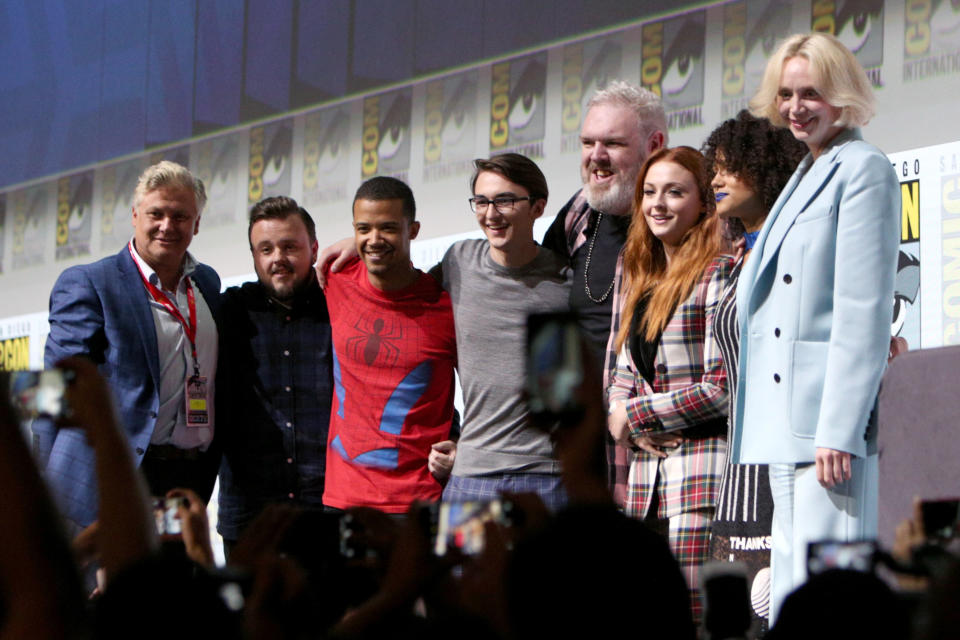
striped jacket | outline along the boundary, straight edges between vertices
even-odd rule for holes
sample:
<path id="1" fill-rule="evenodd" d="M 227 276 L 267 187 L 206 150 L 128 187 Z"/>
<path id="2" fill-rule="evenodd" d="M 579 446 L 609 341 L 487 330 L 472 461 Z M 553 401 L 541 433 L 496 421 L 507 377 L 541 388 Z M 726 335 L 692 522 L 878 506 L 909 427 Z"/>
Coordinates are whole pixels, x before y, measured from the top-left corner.
<path id="1" fill-rule="evenodd" d="M 732 258 L 723 256 L 715 259 L 708 267 L 688 298 L 679 305 L 662 333 L 655 360 L 655 376 L 652 387 L 637 370 L 627 343 L 620 349 L 608 391 L 609 403 L 625 401 L 632 434 L 660 431 L 678 431 L 685 436 L 684 442 L 662 459 L 643 451 L 632 453 L 625 508 L 628 515 L 641 518 L 647 515 L 655 486 L 659 497 L 658 518 L 668 518 L 686 512 L 714 507 L 718 488 L 726 458 L 725 419 L 727 408 L 726 374 L 713 332 L 713 316 L 733 264 Z"/>

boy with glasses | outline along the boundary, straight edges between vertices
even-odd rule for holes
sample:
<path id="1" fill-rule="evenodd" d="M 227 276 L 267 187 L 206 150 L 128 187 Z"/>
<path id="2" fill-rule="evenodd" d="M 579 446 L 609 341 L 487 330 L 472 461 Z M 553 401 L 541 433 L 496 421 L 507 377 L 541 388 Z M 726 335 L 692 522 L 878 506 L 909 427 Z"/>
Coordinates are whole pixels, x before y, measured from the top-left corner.
<path id="1" fill-rule="evenodd" d="M 563 258 L 537 244 L 533 237 L 533 222 L 543 214 L 548 194 L 546 179 L 537 165 L 523 155 L 508 153 L 475 162 L 470 206 L 487 239 L 464 240 L 453 245 L 433 272 L 451 296 L 457 335 L 458 369 L 463 389 L 465 412 L 452 473 L 444 492 L 444 500 L 485 500 L 497 498 L 502 491 L 538 493 L 552 510 L 562 505 L 566 499 L 548 434 L 528 425 L 527 407 L 521 393 L 525 372 L 525 343 L 526 321 L 528 314 L 568 310 L 572 274 Z"/>

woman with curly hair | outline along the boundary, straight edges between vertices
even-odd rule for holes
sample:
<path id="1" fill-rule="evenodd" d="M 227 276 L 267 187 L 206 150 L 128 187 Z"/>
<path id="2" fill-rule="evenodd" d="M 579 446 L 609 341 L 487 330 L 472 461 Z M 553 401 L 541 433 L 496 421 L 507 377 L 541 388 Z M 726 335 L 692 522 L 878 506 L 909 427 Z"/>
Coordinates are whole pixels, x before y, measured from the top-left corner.
<path id="1" fill-rule="evenodd" d="M 737 280 L 745 262 L 749 260 L 753 245 L 769 211 L 806 152 L 806 147 L 785 129 L 774 127 L 768 120 L 755 117 L 744 109 L 735 118 L 725 121 L 710 134 L 702 149 L 714 174 L 712 182 L 720 224 L 726 226 L 726 236 L 744 247 L 735 263 L 714 315 L 714 330 L 726 370 L 731 408 L 735 405 L 739 334 L 736 303 Z M 727 464 L 723 473 L 710 542 L 711 558 L 722 561 L 741 561 L 747 566 L 755 624 L 764 630 L 769 610 L 769 541 L 773 505 L 769 485 L 767 466 L 758 464 Z M 730 544 L 734 539 L 748 540 L 751 544 Z"/>
<path id="2" fill-rule="evenodd" d="M 628 479 L 626 513 L 645 522 L 665 535 L 687 579 L 695 618 L 699 618 L 698 571 L 708 556 L 708 542 L 717 490 L 726 455 L 726 381 L 722 362 L 713 337 L 713 315 L 733 259 L 720 255 L 713 194 L 703 155 L 688 146 L 654 152 L 640 170 L 634 200 L 634 212 L 624 249 L 625 287 L 620 326 L 616 339 L 618 357 L 608 392 L 609 408 L 608 428 L 616 442 L 633 450 Z"/>

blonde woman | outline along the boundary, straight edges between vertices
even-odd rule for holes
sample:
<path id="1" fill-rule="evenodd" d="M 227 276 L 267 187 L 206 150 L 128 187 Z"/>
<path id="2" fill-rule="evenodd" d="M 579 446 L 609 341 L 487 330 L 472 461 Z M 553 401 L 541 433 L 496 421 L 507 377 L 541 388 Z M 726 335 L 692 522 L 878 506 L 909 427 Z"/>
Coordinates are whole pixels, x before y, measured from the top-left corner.
<path id="1" fill-rule="evenodd" d="M 733 463 L 769 463 L 773 498 L 771 622 L 788 592 L 804 581 L 807 543 L 823 539 L 850 540 L 875 537 L 877 486 L 876 434 L 870 422 L 890 346 L 890 324 L 899 235 L 899 185 L 886 155 L 862 140 L 859 129 L 874 114 L 872 87 L 854 55 L 833 36 L 816 33 L 788 37 L 769 61 L 762 84 L 750 106 L 754 114 L 788 129 L 809 151 L 771 209 L 738 283 L 737 300 L 741 341 L 736 406 L 733 413 L 731 459 Z"/>

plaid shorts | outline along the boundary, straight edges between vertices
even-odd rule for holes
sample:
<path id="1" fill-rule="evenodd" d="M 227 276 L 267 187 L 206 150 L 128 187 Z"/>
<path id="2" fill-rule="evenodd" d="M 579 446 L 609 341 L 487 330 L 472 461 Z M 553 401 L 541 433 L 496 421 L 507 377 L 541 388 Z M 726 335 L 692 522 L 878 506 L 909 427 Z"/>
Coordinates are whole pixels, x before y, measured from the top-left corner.
<path id="1" fill-rule="evenodd" d="M 539 473 L 507 473 L 479 476 L 451 476 L 444 490 L 442 500 L 448 502 L 473 501 L 486 501 L 498 499 L 502 492 L 521 493 L 534 493 L 540 496 L 548 509 L 554 513 L 566 505 L 569 500 L 559 475 Z"/>

